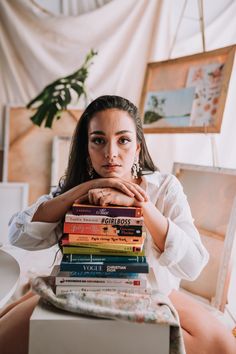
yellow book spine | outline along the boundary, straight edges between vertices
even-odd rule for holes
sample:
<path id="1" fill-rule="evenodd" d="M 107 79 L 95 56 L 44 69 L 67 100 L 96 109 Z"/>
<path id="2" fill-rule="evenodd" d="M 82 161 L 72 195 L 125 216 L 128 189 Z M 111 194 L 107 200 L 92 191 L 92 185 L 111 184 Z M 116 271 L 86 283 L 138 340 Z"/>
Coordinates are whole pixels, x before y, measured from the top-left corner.
<path id="1" fill-rule="evenodd" d="M 144 237 L 121 236 L 100 236 L 84 235 L 70 234 L 69 233 L 68 238 L 69 243 L 93 243 L 111 243 L 120 244 L 124 243 L 125 244 L 129 244 L 133 243 L 138 246 L 142 246 L 142 245 L 144 241 Z"/>

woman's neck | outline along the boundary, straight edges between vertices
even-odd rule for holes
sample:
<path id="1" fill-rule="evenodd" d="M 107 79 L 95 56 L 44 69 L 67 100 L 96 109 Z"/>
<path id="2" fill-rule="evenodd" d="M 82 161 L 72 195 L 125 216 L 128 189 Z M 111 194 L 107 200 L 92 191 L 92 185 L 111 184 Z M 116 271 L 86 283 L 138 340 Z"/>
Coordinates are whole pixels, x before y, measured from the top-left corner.
<path id="1" fill-rule="evenodd" d="M 142 177 L 139 177 L 134 179 L 133 178 L 132 182 L 139 185 L 142 183 Z"/>

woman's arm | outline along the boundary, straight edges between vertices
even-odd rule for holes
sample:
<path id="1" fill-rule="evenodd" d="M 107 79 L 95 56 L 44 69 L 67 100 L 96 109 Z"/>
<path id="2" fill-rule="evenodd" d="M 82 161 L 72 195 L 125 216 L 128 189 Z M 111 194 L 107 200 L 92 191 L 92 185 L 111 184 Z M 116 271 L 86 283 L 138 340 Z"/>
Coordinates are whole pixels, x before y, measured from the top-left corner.
<path id="1" fill-rule="evenodd" d="M 86 182 L 54 198 L 53 198 L 52 194 L 40 197 L 35 203 L 24 210 L 14 215 L 11 219 L 9 225 L 9 240 L 11 244 L 29 250 L 42 249 L 47 248 L 57 243 L 62 234 L 61 220 L 74 201 L 87 193 L 91 188 L 98 187 L 111 186 L 117 190 L 121 190 L 127 195 L 135 196 L 140 200 L 145 200 L 143 196 L 145 193 L 140 189 L 134 188 L 134 184 L 117 178 L 108 178 L 106 179 L 97 179 Z"/>
<path id="2" fill-rule="evenodd" d="M 100 178 L 85 182 L 54 198 L 50 200 L 46 201 L 39 205 L 39 206 L 32 218 L 32 222 L 40 221 L 43 222 L 57 222 L 62 219 L 65 214 L 75 201 L 80 201 L 85 200 L 87 195 L 92 188 L 98 188 L 111 187 L 117 191 L 121 191 L 123 194 L 132 198 L 134 197 L 140 201 L 144 201 L 146 197 L 144 191 L 138 185 L 138 187 L 133 183 L 117 178 Z"/>
<path id="3" fill-rule="evenodd" d="M 200 236 L 194 225 L 190 209 L 187 200 L 180 183 L 174 176 L 169 176 L 165 190 L 163 190 L 163 200 L 161 208 L 156 205 L 150 200 L 140 202 L 135 198 L 125 196 L 113 190 L 108 193 L 104 192 L 105 196 L 101 197 L 99 189 L 95 191 L 90 191 L 91 199 L 97 204 L 114 204 L 130 206 L 139 206 L 143 208 L 144 222 L 146 227 L 151 235 L 153 242 L 154 251 L 161 265 L 167 267 L 171 273 L 180 278 L 184 278 L 190 280 L 194 280 L 199 274 L 208 261 L 208 254 L 201 242 Z M 92 195 L 95 193 L 97 198 Z M 162 212 L 159 211 L 159 207 Z"/>
<path id="4" fill-rule="evenodd" d="M 149 203 L 143 203 L 143 210 L 145 218 L 145 223 L 153 239 L 153 250 L 158 258 L 160 265 L 167 267 L 170 272 L 177 277 L 189 280 L 195 280 L 207 263 L 209 258 L 208 253 L 202 243 L 198 231 L 194 225 L 189 205 L 185 194 L 184 194 L 182 186 L 175 176 L 169 175 L 165 179 L 164 186 L 161 192 L 160 190 L 162 187 L 160 185 L 157 201 L 155 201 L 156 205 L 149 206 Z M 159 233 L 158 228 L 160 213 L 160 209 L 168 225 L 166 234 L 163 238 L 164 233 Z M 165 221 L 163 224 L 165 228 Z"/>
<path id="5" fill-rule="evenodd" d="M 165 248 L 165 244 L 168 231 L 168 227 L 169 223 L 167 218 L 161 214 L 159 210 L 156 207 L 151 201 L 146 201 L 148 202 L 135 202 L 134 205 L 138 205 L 142 207 L 145 226 L 146 226 L 148 230 L 152 237 L 155 244 L 161 252 L 163 252 Z"/>
<path id="6" fill-rule="evenodd" d="M 42 196 L 33 204 L 25 209 L 13 215 L 9 222 L 9 226 L 8 233 L 9 240 L 12 245 L 28 250 L 36 250 L 48 248 L 56 244 L 58 240 L 62 234 L 62 229 L 59 221 L 55 223 L 39 222 L 31 222 L 33 216 L 40 204 L 53 198 L 52 194 Z"/>

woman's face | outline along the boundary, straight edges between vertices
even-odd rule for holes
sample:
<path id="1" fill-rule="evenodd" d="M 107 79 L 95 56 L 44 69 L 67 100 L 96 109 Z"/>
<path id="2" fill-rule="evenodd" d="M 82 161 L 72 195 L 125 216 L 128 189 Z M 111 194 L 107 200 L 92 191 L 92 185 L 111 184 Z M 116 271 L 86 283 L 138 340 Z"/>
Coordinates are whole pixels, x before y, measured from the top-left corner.
<path id="1" fill-rule="evenodd" d="M 96 113 L 90 121 L 88 129 L 88 150 L 92 165 L 95 170 L 100 177 L 119 177 L 131 181 L 132 179 L 131 168 L 135 160 L 139 156 L 140 146 L 137 142 L 135 122 L 134 122 L 127 112 L 116 109 L 109 109 Z"/>

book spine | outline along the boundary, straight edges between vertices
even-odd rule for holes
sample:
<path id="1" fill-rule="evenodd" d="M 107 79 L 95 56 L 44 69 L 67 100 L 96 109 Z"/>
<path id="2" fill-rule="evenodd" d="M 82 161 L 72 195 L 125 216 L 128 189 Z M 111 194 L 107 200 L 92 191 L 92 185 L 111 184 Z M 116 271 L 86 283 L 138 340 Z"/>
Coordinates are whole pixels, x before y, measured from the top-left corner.
<path id="1" fill-rule="evenodd" d="M 143 245 L 136 245 L 134 246 L 129 244 L 125 244 L 101 243 L 93 243 L 92 246 L 92 248 L 107 250 L 113 250 L 129 252 L 141 252 L 143 248 Z M 82 247 L 90 248 L 91 247 L 91 243 L 80 243 L 79 246 Z M 73 244 L 74 246 L 78 246 L 78 244 Z M 68 243 L 67 244 L 68 246 Z"/>
<path id="2" fill-rule="evenodd" d="M 92 286 L 96 286 L 105 287 L 103 286 L 115 287 L 119 286 L 120 287 L 141 288 L 145 288 L 147 285 L 146 279 L 140 279 L 118 278 L 87 278 L 69 277 L 65 277 L 57 276 L 55 279 L 55 285 L 59 285 L 84 286 L 88 287 Z"/>
<path id="3" fill-rule="evenodd" d="M 68 254 L 64 254 L 62 260 L 64 262 L 72 262 L 70 263 L 78 262 L 82 262 L 80 263 L 87 262 L 95 262 L 114 263 L 146 263 L 146 257 L 144 256 L 138 257 L 140 256 L 102 256 L 90 255 L 88 256 L 84 255 Z"/>
<path id="4" fill-rule="evenodd" d="M 121 236 L 105 236 L 85 235 L 69 234 L 68 237 L 68 243 L 66 244 L 75 243 L 91 243 L 93 246 L 93 243 L 105 243 L 122 244 L 120 243 L 129 244 L 134 243 L 141 246 L 144 242 L 144 238 L 143 237 Z"/>
<path id="5" fill-rule="evenodd" d="M 69 223 L 65 222 L 64 225 L 64 233 L 73 234 L 91 235 L 112 236 L 142 236 L 142 226 L 124 226 L 114 225 L 92 224 L 87 224 Z"/>
<path id="6" fill-rule="evenodd" d="M 96 224 L 110 225 L 129 226 L 142 226 L 144 225 L 144 221 L 142 217 L 137 218 L 131 217 L 128 218 L 124 217 L 106 217 L 93 215 L 85 216 L 75 215 L 71 213 L 67 213 L 65 217 L 65 222 L 69 223 Z"/>
<path id="7" fill-rule="evenodd" d="M 79 205 L 74 204 L 73 206 L 72 204 L 72 213 L 76 215 L 96 215 L 114 217 L 141 217 L 142 215 L 142 209 L 137 207 L 103 207 L 88 205 Z"/>
<path id="8" fill-rule="evenodd" d="M 75 271 L 71 271 L 69 272 L 64 272 L 62 273 L 67 273 L 67 276 L 74 277 L 78 277 L 89 278 L 87 277 L 95 278 L 99 277 L 108 278 L 138 278 L 140 274 L 136 273 L 122 273 L 100 272 L 83 272 Z"/>
<path id="9" fill-rule="evenodd" d="M 145 252 L 144 251 L 136 252 L 128 252 L 116 250 L 112 250 L 100 249 L 83 247 L 69 246 L 63 246 L 63 254 L 73 254 L 96 255 L 105 255 L 110 256 L 114 255 L 119 256 L 144 256 Z"/>
<path id="10" fill-rule="evenodd" d="M 62 261 L 60 265 L 60 270 L 62 271 L 66 271 L 87 272 L 85 273 L 93 272 L 122 273 L 148 273 L 149 270 L 148 263 L 108 263 L 98 264 L 92 263 L 94 264 L 88 263 L 76 263 L 64 262 Z"/>
<path id="11" fill-rule="evenodd" d="M 148 289 L 138 288 L 116 288 L 102 287 L 104 288 L 98 287 L 89 287 L 91 288 L 84 287 L 70 286 L 66 286 L 62 285 L 62 286 L 57 285 L 56 288 L 56 295 L 65 295 L 70 294 L 74 292 L 78 293 L 97 292 L 106 292 L 115 293 L 120 292 L 133 293 L 137 293 L 144 294 L 149 292 L 149 290 Z"/>

